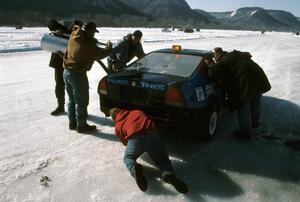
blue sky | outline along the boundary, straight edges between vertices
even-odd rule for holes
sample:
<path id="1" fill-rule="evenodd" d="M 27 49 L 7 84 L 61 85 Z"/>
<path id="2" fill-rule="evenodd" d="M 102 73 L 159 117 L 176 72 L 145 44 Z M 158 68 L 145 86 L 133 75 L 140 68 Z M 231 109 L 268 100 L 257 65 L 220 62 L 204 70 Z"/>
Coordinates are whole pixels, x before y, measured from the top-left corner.
<path id="1" fill-rule="evenodd" d="M 262 7 L 266 9 L 283 10 L 290 12 L 295 15 L 295 16 L 300 17 L 300 0 L 186 0 L 186 1 L 190 6 L 192 8 L 199 8 L 206 11 L 232 11 L 242 7 Z"/>

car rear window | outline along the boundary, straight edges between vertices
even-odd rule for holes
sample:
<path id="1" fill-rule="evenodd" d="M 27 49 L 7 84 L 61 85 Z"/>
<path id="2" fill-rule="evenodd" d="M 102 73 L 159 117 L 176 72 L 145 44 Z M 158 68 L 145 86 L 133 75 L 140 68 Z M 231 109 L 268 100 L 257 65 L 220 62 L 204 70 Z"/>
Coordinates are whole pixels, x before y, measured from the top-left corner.
<path id="1" fill-rule="evenodd" d="M 144 72 L 163 74 L 179 76 L 184 77 L 189 77 L 195 70 L 202 59 L 202 57 L 201 56 L 189 55 L 178 54 L 166 53 L 150 53 L 143 58 L 130 64 L 126 70 L 134 70 Z"/>

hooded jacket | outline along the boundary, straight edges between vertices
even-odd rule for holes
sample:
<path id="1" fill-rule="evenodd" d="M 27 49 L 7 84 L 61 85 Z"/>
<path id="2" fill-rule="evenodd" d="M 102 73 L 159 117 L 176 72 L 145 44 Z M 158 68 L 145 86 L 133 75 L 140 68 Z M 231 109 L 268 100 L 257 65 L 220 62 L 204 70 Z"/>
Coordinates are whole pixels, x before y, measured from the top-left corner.
<path id="1" fill-rule="evenodd" d="M 230 95 L 230 104 L 234 104 L 236 109 L 240 104 L 248 101 L 253 96 L 258 94 L 262 94 L 268 92 L 271 88 L 271 86 L 266 75 L 261 67 L 251 59 L 251 56 L 245 57 L 245 53 L 238 51 L 233 51 L 228 53 L 224 52 L 223 56 L 219 59 L 216 64 L 210 66 L 209 70 L 209 74 L 212 79 L 216 81 L 221 81 L 222 86 Z"/>
<path id="2" fill-rule="evenodd" d="M 83 31 L 79 26 L 76 26 L 70 37 L 66 53 L 64 56 L 64 68 L 70 69 L 78 71 L 89 71 L 91 68 L 95 60 L 100 60 L 108 56 L 112 49 L 108 46 L 104 48 L 101 48 L 97 46 L 97 42 L 98 42 L 95 38 L 90 36 L 87 32 Z"/>
<path id="3" fill-rule="evenodd" d="M 132 35 L 133 34 L 129 34 L 123 38 L 123 40 L 118 41 L 118 42 L 114 48 L 113 48 L 111 53 L 108 58 L 108 61 L 113 64 L 119 64 L 120 67 L 122 67 L 126 66 L 126 63 L 133 59 L 134 56 L 137 56 L 139 58 L 143 57 L 145 54 L 141 43 L 140 42 L 135 45 L 131 45 L 129 41 Z"/>
<path id="4" fill-rule="evenodd" d="M 143 111 L 139 110 L 131 110 L 133 111 L 125 110 L 121 110 L 121 109 L 116 112 L 114 119 L 115 121 L 115 132 L 116 134 L 124 145 L 127 145 L 128 140 L 132 137 L 141 134 L 148 132 L 157 130 L 157 128 L 153 120 L 148 117 Z"/>

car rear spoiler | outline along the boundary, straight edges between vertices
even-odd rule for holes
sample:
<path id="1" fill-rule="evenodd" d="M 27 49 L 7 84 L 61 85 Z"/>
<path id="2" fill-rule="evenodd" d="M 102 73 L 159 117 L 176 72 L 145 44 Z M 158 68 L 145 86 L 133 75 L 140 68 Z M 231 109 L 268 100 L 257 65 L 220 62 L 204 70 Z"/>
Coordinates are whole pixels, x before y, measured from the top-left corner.
<path id="1" fill-rule="evenodd" d="M 60 52 L 65 53 L 66 51 L 70 35 L 66 34 L 60 35 L 62 36 L 55 35 L 55 33 L 50 33 L 48 34 L 44 34 L 41 39 L 41 48 L 44 50 L 55 53 Z M 111 72 L 109 70 L 101 60 L 96 60 L 107 74 L 110 74 Z M 107 44 L 99 42 L 96 44 L 99 46 L 107 45 Z"/>

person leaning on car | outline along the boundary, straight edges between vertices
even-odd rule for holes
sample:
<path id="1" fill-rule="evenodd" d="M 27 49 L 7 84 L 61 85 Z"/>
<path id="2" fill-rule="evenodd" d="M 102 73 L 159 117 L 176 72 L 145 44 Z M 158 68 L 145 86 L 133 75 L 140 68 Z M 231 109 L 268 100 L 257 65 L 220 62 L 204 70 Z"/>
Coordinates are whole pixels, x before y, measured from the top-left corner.
<path id="1" fill-rule="evenodd" d="M 271 86 L 266 75 L 261 67 L 251 59 L 251 54 L 247 52 L 234 51 L 230 52 L 223 51 L 220 47 L 214 48 L 214 57 L 215 63 L 208 60 L 205 62 L 209 64 L 208 74 L 213 80 L 220 84 L 221 88 L 227 93 L 229 104 L 229 110 L 232 111 L 237 110 L 237 114 L 240 127 L 240 130 L 234 131 L 234 135 L 245 140 L 250 138 L 251 129 L 250 125 L 254 128 L 258 128 L 260 125 L 259 118 L 260 120 L 260 102 L 262 94 L 270 90 Z M 251 118 L 251 124 L 250 124 L 250 116 Z"/>
<path id="2" fill-rule="evenodd" d="M 112 117 L 115 122 L 115 132 L 117 136 L 120 140 L 126 147 L 124 157 L 124 162 L 131 175 L 134 177 L 139 188 L 143 191 L 147 191 L 147 181 L 143 174 L 143 167 L 136 162 L 137 158 L 145 152 L 147 152 L 152 159 L 157 165 L 160 169 L 162 173 L 163 180 L 168 183 L 172 184 L 178 192 L 183 193 L 187 193 L 188 189 L 184 183 L 175 176 L 169 157 L 163 145 L 159 135 L 159 131 L 156 125 L 153 120 L 146 115 L 143 111 L 139 110 L 126 110 L 117 108 L 113 108 L 108 111 L 108 115 Z"/>
<path id="3" fill-rule="evenodd" d="M 141 43 L 142 33 L 140 30 L 136 30 L 133 34 L 128 34 L 127 36 L 123 37 L 123 40 L 120 40 L 112 50 L 112 53 L 109 55 L 108 60 L 108 69 L 112 72 L 116 72 L 122 70 L 126 65 L 129 62 L 136 56 L 137 58 L 141 58 L 145 56 L 145 54 Z"/>
<path id="4" fill-rule="evenodd" d="M 68 109 L 69 127 L 70 130 L 77 130 L 78 133 L 84 132 L 88 132 L 96 130 L 96 125 L 88 125 L 86 120 L 87 118 L 87 107 L 89 103 L 89 85 L 88 78 L 86 72 L 90 70 L 95 60 L 100 60 L 108 56 L 112 49 L 112 45 L 110 40 L 105 48 L 101 48 L 96 45 L 98 41 L 94 38 L 95 32 L 99 32 L 96 28 L 95 23 L 91 22 L 87 22 L 81 27 L 79 26 L 75 26 L 71 35 L 68 43 L 67 50 L 64 56 L 64 79 L 66 87 L 67 92 L 69 97 Z"/>
<path id="5" fill-rule="evenodd" d="M 55 116 L 65 112 L 64 106 L 65 102 L 65 86 L 63 78 L 63 60 L 62 56 L 58 53 L 52 53 L 50 59 L 49 66 L 54 68 L 55 78 L 55 93 L 57 100 L 58 105 L 56 109 L 55 110 L 51 112 L 51 115 Z M 64 25 L 59 23 L 54 19 L 53 19 L 48 22 L 48 28 L 54 35 L 61 36 L 64 34 L 71 34 L 71 31 Z"/>

